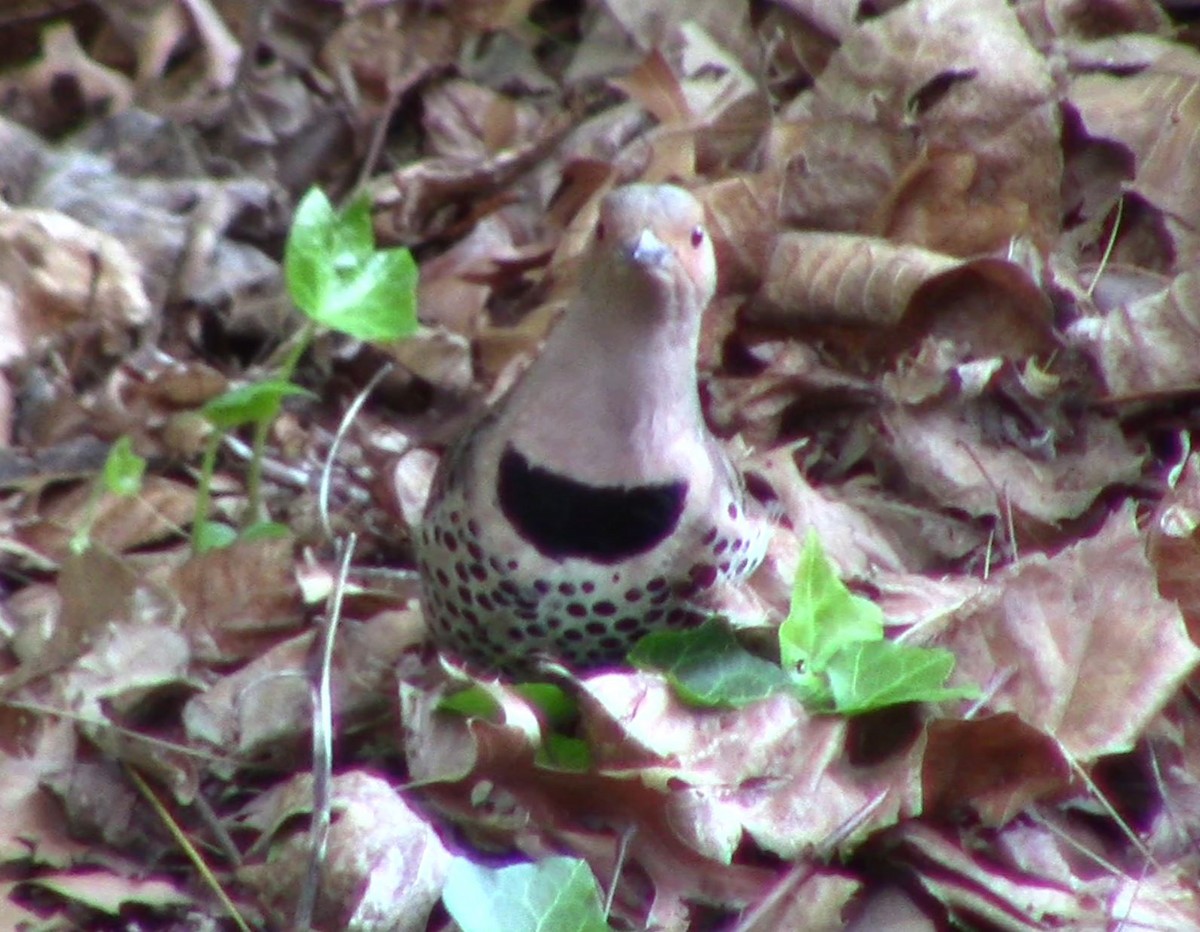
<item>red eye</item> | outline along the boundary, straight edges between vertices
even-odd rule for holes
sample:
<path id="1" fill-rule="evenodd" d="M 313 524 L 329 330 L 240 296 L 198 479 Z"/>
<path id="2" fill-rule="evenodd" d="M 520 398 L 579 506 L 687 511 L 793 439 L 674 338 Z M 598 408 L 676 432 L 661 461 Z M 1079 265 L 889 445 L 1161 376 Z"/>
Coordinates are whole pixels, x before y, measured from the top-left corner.
<path id="1" fill-rule="evenodd" d="M 596 225 L 595 230 L 595 237 L 597 241 L 603 241 L 606 234 L 606 230 L 603 221 L 599 221 Z"/>
<path id="2" fill-rule="evenodd" d="M 703 228 L 698 226 L 693 229 L 690 237 L 692 246 L 695 248 L 699 248 L 703 242 L 705 234 Z"/>

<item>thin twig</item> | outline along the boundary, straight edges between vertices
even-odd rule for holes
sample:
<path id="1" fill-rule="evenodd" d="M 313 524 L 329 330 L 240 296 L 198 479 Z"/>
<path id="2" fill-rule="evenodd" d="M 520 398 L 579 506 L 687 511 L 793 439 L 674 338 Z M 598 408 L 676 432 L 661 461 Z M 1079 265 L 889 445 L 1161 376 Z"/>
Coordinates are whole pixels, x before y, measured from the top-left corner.
<path id="1" fill-rule="evenodd" d="M 250 932 L 250 928 L 198 851 L 164 806 L 144 779 L 131 765 L 125 764 L 125 771 L 144 798 L 148 801 L 164 825 L 196 869 L 205 883 L 212 890 L 237 926 L 243 932 Z"/>
<path id="2" fill-rule="evenodd" d="M 1086 290 L 1086 295 L 1090 299 L 1111 257 L 1121 223 L 1123 214 L 1124 196 L 1117 200 L 1116 212 L 1107 245 L 1104 253 L 1093 277 Z"/>
<path id="3" fill-rule="evenodd" d="M 330 597 L 316 678 L 312 686 L 312 707 L 313 805 L 310 835 L 310 857 L 307 879 L 301 890 L 295 917 L 295 929 L 307 929 L 311 927 L 328 840 L 332 806 L 332 755 L 333 723 L 331 679 L 332 659 L 349 570 L 356 547 L 356 535 L 350 534 L 344 544 L 338 575 Z"/>
<path id="4" fill-rule="evenodd" d="M 379 369 L 350 405 L 342 418 L 323 464 L 318 491 L 318 500 L 319 514 L 322 528 L 327 537 L 332 538 L 333 533 L 329 515 L 329 504 L 333 467 L 343 441 L 357 414 L 380 381 L 393 370 L 393 364 L 389 362 Z"/>

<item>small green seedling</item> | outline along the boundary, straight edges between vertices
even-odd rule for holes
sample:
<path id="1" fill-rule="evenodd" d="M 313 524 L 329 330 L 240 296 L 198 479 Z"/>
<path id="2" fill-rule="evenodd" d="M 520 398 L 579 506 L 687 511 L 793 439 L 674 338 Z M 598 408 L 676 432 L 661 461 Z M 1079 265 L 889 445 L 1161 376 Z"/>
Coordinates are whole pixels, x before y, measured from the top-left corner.
<path id="1" fill-rule="evenodd" d="M 238 387 L 210 401 L 202 411 L 215 429 L 202 463 L 192 544 L 195 552 L 226 546 L 235 540 L 287 534 L 287 528 L 263 518 L 261 479 L 268 432 L 286 397 L 307 393 L 289 380 L 319 325 L 367 341 L 393 341 L 412 334 L 418 327 L 416 312 L 417 265 L 407 249 L 376 250 L 367 197 L 357 197 L 344 211 L 336 211 L 324 193 L 314 187 L 304 196 L 297 208 L 285 249 L 284 276 L 291 297 L 308 321 L 293 341 L 288 355 L 271 379 Z M 247 478 L 247 507 L 241 530 L 209 519 L 212 479 L 223 434 L 243 426 L 252 426 L 252 451 Z"/>
<path id="2" fill-rule="evenodd" d="M 85 520 L 69 541 L 69 550 L 77 555 L 84 553 L 91 545 L 91 533 L 95 523 L 100 499 L 105 492 L 123 498 L 133 497 L 141 491 L 146 464 L 146 460 L 134 452 L 131 438 L 123 435 L 111 446 L 102 471 L 100 481 L 94 484 L 85 510 Z"/>

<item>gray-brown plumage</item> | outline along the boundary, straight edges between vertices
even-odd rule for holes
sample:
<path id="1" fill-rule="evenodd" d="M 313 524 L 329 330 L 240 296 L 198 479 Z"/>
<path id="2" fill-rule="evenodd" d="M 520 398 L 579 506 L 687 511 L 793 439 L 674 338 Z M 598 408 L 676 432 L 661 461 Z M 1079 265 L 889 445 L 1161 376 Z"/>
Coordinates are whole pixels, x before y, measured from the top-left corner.
<path id="1" fill-rule="evenodd" d="M 434 640 L 442 649 L 478 668 L 508 672 L 527 671 L 538 657 L 554 658 L 581 669 L 621 660 L 632 643 L 650 630 L 689 626 L 703 619 L 707 600 L 719 585 L 743 578 L 759 564 L 766 538 L 761 522 L 747 517 L 740 479 L 703 421 L 697 390 L 696 360 L 701 317 L 714 292 L 717 269 L 701 206 L 690 194 L 675 186 L 638 184 L 617 189 L 603 200 L 593 242 L 584 258 L 579 290 L 534 363 L 514 388 L 452 447 L 441 463 L 417 538 L 424 608 Z"/>

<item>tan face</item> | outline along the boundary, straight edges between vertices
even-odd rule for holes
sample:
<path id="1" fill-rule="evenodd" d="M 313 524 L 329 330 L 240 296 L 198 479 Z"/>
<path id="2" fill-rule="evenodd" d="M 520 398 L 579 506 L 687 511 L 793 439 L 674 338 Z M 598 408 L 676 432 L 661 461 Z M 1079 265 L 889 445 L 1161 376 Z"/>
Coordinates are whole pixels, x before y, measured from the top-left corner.
<path id="1" fill-rule="evenodd" d="M 702 311 L 712 297 L 716 281 L 715 260 L 702 206 L 690 193 L 671 185 L 634 184 L 613 190 L 603 201 L 592 247 L 592 259 L 603 276 L 611 275 L 635 288 L 647 288 L 668 295 L 692 313 Z"/>

